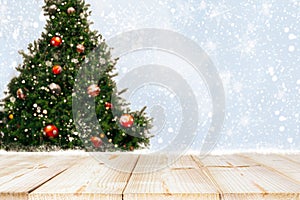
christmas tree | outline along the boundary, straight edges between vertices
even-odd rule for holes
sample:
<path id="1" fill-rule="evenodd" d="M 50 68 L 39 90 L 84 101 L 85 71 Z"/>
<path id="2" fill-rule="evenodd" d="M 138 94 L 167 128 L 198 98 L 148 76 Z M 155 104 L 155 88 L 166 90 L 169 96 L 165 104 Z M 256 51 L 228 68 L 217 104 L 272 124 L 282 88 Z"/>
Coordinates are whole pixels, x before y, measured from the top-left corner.
<path id="1" fill-rule="evenodd" d="M 5 107 L 6 123 L 1 129 L 1 146 L 6 149 L 17 148 L 27 148 L 45 146 L 57 146 L 64 149 L 81 147 L 89 151 L 102 151 L 114 147 L 124 150 L 131 150 L 149 145 L 149 130 L 151 126 L 151 121 L 144 112 L 145 108 L 140 111 L 134 112 L 130 111 L 128 104 L 120 96 L 123 91 L 118 93 L 113 77 L 117 75 L 115 71 L 116 59 L 112 58 L 109 48 L 100 34 L 90 30 L 88 18 L 91 13 L 88 9 L 89 5 L 81 0 L 45 0 L 44 12 L 48 19 L 45 29 L 40 38 L 28 47 L 28 53 L 20 52 L 23 57 L 23 64 L 18 66 L 19 76 L 12 79 L 8 86 L 7 96 L 4 100 Z M 95 124 L 95 115 L 97 124 Z"/>

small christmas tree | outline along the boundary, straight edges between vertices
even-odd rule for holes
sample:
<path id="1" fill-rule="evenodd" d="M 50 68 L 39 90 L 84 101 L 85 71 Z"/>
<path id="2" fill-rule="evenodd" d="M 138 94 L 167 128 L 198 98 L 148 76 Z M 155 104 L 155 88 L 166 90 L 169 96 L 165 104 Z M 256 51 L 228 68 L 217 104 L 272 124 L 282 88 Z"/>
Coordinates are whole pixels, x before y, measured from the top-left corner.
<path id="1" fill-rule="evenodd" d="M 1 146 L 9 150 L 13 147 L 24 148 L 44 146 L 58 146 L 62 149 L 80 147 L 92 151 L 101 151 L 111 147 L 117 147 L 124 150 L 130 150 L 149 145 L 149 130 L 151 126 L 151 121 L 144 113 L 144 108 L 138 112 L 131 112 L 126 102 L 120 96 L 116 89 L 116 84 L 112 78 L 116 76 L 114 69 L 117 60 L 112 58 L 108 47 L 100 34 L 89 29 L 90 23 L 87 18 L 91 13 L 83 0 L 45 0 L 45 15 L 49 16 L 45 29 L 40 39 L 29 45 L 29 54 L 21 52 L 25 62 L 16 69 L 21 73 L 18 77 L 13 78 L 9 84 L 7 96 L 4 100 L 7 123 L 2 127 Z M 96 125 L 93 113 L 96 113 Z M 92 100 L 93 106 L 89 105 Z M 76 92 L 74 88 L 76 83 Z"/>

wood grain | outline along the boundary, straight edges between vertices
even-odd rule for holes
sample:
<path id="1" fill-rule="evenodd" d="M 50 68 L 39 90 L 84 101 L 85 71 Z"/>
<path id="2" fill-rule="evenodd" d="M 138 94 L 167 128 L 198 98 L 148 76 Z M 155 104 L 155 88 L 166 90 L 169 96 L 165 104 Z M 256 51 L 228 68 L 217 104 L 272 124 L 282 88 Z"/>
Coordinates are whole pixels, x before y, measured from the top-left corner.
<path id="1" fill-rule="evenodd" d="M 284 155 L 284 157 L 290 160 L 299 164 L 300 164 L 300 153 L 298 154 L 288 154 Z"/>
<path id="2" fill-rule="evenodd" d="M 98 199 L 105 200 L 122 200 L 122 193 L 126 185 L 131 174 L 125 171 L 132 171 L 138 158 L 138 155 L 121 155 L 116 154 L 112 155 L 105 155 L 111 162 L 112 166 L 106 166 L 104 162 L 98 161 L 92 157 L 85 158 L 85 159 L 78 162 L 78 164 L 72 167 L 63 173 L 44 184 L 29 195 L 29 200 L 50 200 L 54 199 L 59 200 L 94 200 Z M 122 169 L 124 171 L 118 171 L 115 167 Z"/>
<path id="3" fill-rule="evenodd" d="M 243 155 L 243 157 L 247 157 L 252 160 L 275 172 L 279 173 L 281 176 L 285 176 L 300 185 L 300 163 L 294 162 L 289 159 L 284 155 L 275 155 L 255 154 L 252 154 L 248 155 Z"/>
<path id="4" fill-rule="evenodd" d="M 176 162 L 169 165 L 168 167 L 168 160 L 173 160 L 173 158 L 169 159 L 167 155 L 144 155 L 140 157 L 127 186 L 124 192 L 124 200 L 143 200 L 150 199 L 157 200 L 168 199 L 172 200 L 191 199 L 204 199 L 215 200 L 219 199 L 218 191 L 193 160 L 191 156 L 180 157 Z"/>
<path id="5" fill-rule="evenodd" d="M 300 165 L 298 161 L 299 155 L 263 154 L 246 154 L 224 155 L 202 157 L 187 155 L 183 156 L 172 154 L 160 154 L 138 155 L 127 153 L 105 153 L 72 155 L 56 154 L 24 153 L 16 154 L 0 154 L 0 200 L 119 200 L 184 200 L 188 199 L 221 200 L 300 200 Z"/>
<path id="6" fill-rule="evenodd" d="M 1 160 L 0 167 L 1 165 L 0 178 L 0 186 L 2 186 L 19 177 L 24 176 L 24 175 L 37 169 L 44 168 L 46 167 L 46 163 L 52 162 L 50 161 L 58 159 L 54 157 L 45 156 L 41 157 L 42 156 L 27 156 L 17 157 L 11 156 L 11 159 Z"/>
<path id="7" fill-rule="evenodd" d="M 10 167 L 7 167 L 1 170 L 2 175 L 0 179 L 1 183 L 0 188 L 1 200 L 20 200 L 25 198 L 25 196 L 27 200 L 28 193 L 35 189 L 55 176 L 60 173 L 67 169 L 72 163 L 68 158 L 48 157 L 40 157 L 30 156 L 26 158 L 31 161 L 19 162 L 21 163 L 16 163 Z"/>
<path id="8" fill-rule="evenodd" d="M 261 166 L 252 160 L 244 157 L 236 156 L 222 156 L 222 162 L 227 162 L 225 161 L 230 160 L 231 165 L 218 166 L 221 162 L 216 158 L 216 163 L 213 163 L 213 159 L 209 158 L 207 164 L 205 159 L 197 159 L 200 165 L 208 166 L 206 170 L 207 175 L 213 179 L 222 193 L 221 196 L 223 200 L 237 200 L 248 199 L 254 200 L 259 199 L 268 200 L 287 199 L 291 199 L 295 200 L 299 198 L 300 185 L 276 172 L 262 166 Z M 236 157 L 233 161 L 232 157 Z M 240 165 L 241 162 L 244 165 Z"/>
<path id="9" fill-rule="evenodd" d="M 198 159 L 202 161 L 200 164 L 203 164 L 204 167 L 233 167 L 244 167 L 257 166 L 257 163 L 253 161 L 246 159 L 241 158 L 236 155 L 210 155 L 203 157 L 197 156 L 197 160 Z"/>

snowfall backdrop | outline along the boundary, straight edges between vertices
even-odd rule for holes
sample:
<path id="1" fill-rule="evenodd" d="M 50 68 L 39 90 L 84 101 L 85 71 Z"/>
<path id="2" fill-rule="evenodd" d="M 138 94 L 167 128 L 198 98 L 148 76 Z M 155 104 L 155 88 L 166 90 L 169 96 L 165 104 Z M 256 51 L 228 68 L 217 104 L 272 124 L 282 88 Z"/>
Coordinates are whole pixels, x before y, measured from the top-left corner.
<path id="1" fill-rule="evenodd" d="M 126 31 L 144 28 L 155 28 L 171 30 L 181 34 L 194 41 L 207 53 L 217 69 L 224 85 L 226 98 L 226 115 L 224 125 L 214 151 L 233 150 L 300 150 L 300 31 L 300 0 L 290 0 L 278 1 L 274 0 L 240 1 L 231 0 L 227 1 L 205 1 L 181 0 L 175 1 L 148 0 L 140 1 L 128 0 L 124 1 L 110 0 L 85 0 L 91 5 L 92 15 L 90 20 L 94 22 L 91 28 L 98 31 L 108 40 L 118 34 Z M 40 0 L 0 0 L 0 90 L 2 99 L 7 85 L 11 78 L 18 75 L 15 68 L 23 62 L 18 50 L 27 50 L 28 44 L 39 38 L 45 24 L 45 19 L 42 9 L 44 2 Z M 190 70 L 191 66 L 165 53 L 142 51 L 120 58 L 117 67 L 119 75 L 115 80 L 119 80 L 137 66 L 147 64 L 161 64 L 170 66 L 177 70 L 193 89 L 199 106 L 199 128 L 193 144 L 191 150 L 200 150 L 205 135 L 211 119 L 211 104 L 209 94 L 201 77 L 196 75 Z M 145 104 L 149 105 L 147 111 L 154 119 L 154 127 L 152 131 L 155 136 L 151 142 L 153 150 L 157 150 L 169 144 L 173 137 L 178 133 L 181 117 L 181 104 L 176 98 L 176 94 L 154 85 L 147 85 L 129 96 L 133 109 L 140 108 Z M 122 85 L 118 85 L 118 89 L 122 89 Z"/>

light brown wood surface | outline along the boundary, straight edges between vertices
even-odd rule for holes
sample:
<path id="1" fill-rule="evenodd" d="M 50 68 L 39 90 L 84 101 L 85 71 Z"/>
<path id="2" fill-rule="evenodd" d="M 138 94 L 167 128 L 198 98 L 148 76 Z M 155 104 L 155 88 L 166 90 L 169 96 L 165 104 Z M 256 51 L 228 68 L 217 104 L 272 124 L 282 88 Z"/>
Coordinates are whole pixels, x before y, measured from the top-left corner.
<path id="1" fill-rule="evenodd" d="M 0 200 L 12 200 L 27 199 L 29 193 L 44 183 L 48 181 L 53 177 L 61 173 L 67 169 L 71 165 L 74 160 L 67 157 L 48 156 L 28 155 L 16 156 L 14 155 L 7 159 L 7 155 L 5 156 L 0 156 L 4 158 L 0 164 L 1 168 L 0 187 Z"/>
<path id="2" fill-rule="evenodd" d="M 110 154 L 106 156 L 114 168 L 107 166 L 102 162 L 97 160 L 92 157 L 88 157 L 80 160 L 72 167 L 63 174 L 56 177 L 31 193 L 29 196 L 29 200 L 50 200 L 54 199 L 75 200 L 97 199 L 106 200 L 118 200 L 122 199 L 122 193 L 128 181 L 132 171 L 137 161 L 138 156 L 125 154 L 119 155 Z M 118 170 L 118 168 L 123 170 L 126 172 Z M 114 169 L 116 166 L 119 167 Z"/>
<path id="3" fill-rule="evenodd" d="M 270 170 L 280 174 L 280 175 L 284 176 L 289 179 L 290 179 L 294 182 L 300 184 L 300 163 L 295 162 L 289 159 L 285 156 L 273 155 L 272 156 L 268 155 L 263 155 L 251 154 L 249 155 L 243 155 L 243 157 L 246 157 L 269 169 Z"/>
<path id="4" fill-rule="evenodd" d="M 299 199 L 300 184 L 292 180 L 286 176 L 271 168 L 260 164 L 245 156 L 231 155 L 225 155 L 223 156 L 212 157 L 205 159 L 197 159 L 200 165 L 208 166 L 206 169 L 207 174 L 215 183 L 221 192 L 221 199 L 228 200 L 241 200 L 246 199 L 256 200 L 260 199 L 267 200 L 292 199 L 294 200 Z M 220 160 L 228 161 L 221 165 Z M 216 160 L 214 164 L 212 160 Z"/>
<path id="5" fill-rule="evenodd" d="M 186 199 L 194 200 L 195 199 L 206 199 L 215 200 L 219 199 L 218 191 L 213 184 L 197 165 L 191 156 L 185 156 L 180 158 L 169 166 L 168 165 L 168 155 L 145 155 L 140 157 L 133 174 L 124 192 L 124 200 L 134 200 L 138 199 L 141 200 L 152 199 L 156 200 L 167 199 L 173 200 Z M 161 166 L 161 169 L 156 169 L 156 166 Z"/>
<path id="6" fill-rule="evenodd" d="M 183 156 L 170 154 L 137 155 L 128 153 L 110 153 L 90 154 L 86 153 L 78 155 L 74 154 L 60 154 L 21 153 L 7 154 L 0 154 L 0 200 L 110 200 L 191 200 L 195 199 L 204 200 L 300 200 L 300 155 L 262 154 L 211 155 L 203 157 L 193 155 L 187 155 Z"/>
<path id="7" fill-rule="evenodd" d="M 293 154 L 283 155 L 284 157 L 294 162 L 296 162 L 300 164 L 300 153 L 298 154 Z"/>

